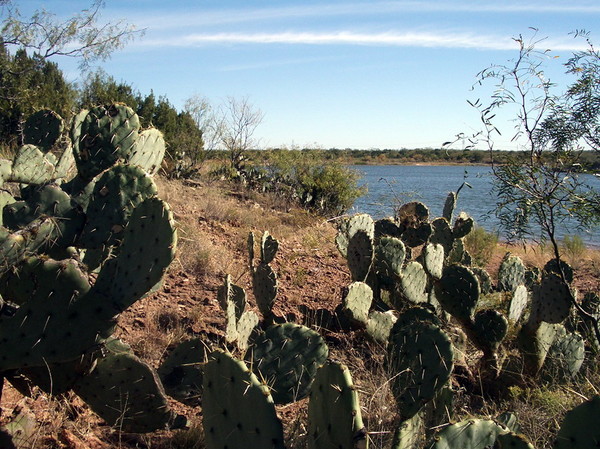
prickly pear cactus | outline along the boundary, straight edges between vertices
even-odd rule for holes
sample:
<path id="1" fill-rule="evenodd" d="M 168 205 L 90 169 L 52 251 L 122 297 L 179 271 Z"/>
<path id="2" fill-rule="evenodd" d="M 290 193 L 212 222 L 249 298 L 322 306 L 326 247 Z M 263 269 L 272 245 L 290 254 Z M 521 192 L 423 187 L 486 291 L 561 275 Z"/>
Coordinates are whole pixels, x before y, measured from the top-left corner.
<path id="1" fill-rule="evenodd" d="M 444 248 L 441 244 L 431 243 L 427 243 L 423 249 L 423 265 L 425 269 L 430 276 L 435 279 L 440 279 L 442 276 L 444 261 Z"/>
<path id="2" fill-rule="evenodd" d="M 514 291 L 511 296 L 511 299 L 509 304 L 508 317 L 509 320 L 514 323 L 518 322 L 529 302 L 529 293 L 525 285 L 519 285 Z"/>
<path id="3" fill-rule="evenodd" d="M 507 253 L 501 263 L 498 273 L 498 289 L 501 291 L 513 292 L 518 286 L 524 284 L 525 278 L 525 266 L 520 258 L 509 253 Z"/>
<path id="4" fill-rule="evenodd" d="M 329 351 L 325 342 L 319 334 L 307 327 L 290 323 L 270 326 L 263 334 L 257 336 L 250 348 L 252 370 L 269 385 L 275 403 L 282 404 L 291 402 L 301 399 L 309 394 L 311 384 L 317 370 L 327 359 Z"/>
<path id="5" fill-rule="evenodd" d="M 86 180 L 90 180 L 103 171 L 120 161 L 124 161 L 132 152 L 137 139 L 140 126 L 139 118 L 132 109 L 125 105 L 119 104 L 115 104 L 107 106 L 99 106 L 91 109 L 82 121 L 78 142 L 74 145 L 75 157 L 79 176 Z"/>
<path id="6" fill-rule="evenodd" d="M 272 262 L 275 257 L 279 247 L 279 242 L 274 238 L 267 232 L 265 231 L 262 236 L 260 250 L 261 263 L 267 264 Z"/>
<path id="7" fill-rule="evenodd" d="M 170 427 L 174 428 L 184 424 L 169 408 L 163 387 L 155 371 L 145 363 L 131 353 L 113 349 L 107 344 L 108 354 L 98 360 L 94 370 L 88 375 L 83 377 L 74 387 L 74 391 L 100 416 L 110 425 L 127 431 L 140 433 L 153 431 Z"/>
<path id="8" fill-rule="evenodd" d="M 445 218 L 448 223 L 452 222 L 454 210 L 456 205 L 457 199 L 457 195 L 454 191 L 449 192 L 447 197 L 443 208 L 442 217 Z"/>
<path id="9" fill-rule="evenodd" d="M 24 139 L 24 143 L 34 145 L 41 148 L 46 151 L 56 144 L 64 129 L 64 123 L 61 117 L 53 111 L 45 109 L 32 114 L 26 121 L 23 129 Z"/>
<path id="10" fill-rule="evenodd" d="M 163 385 L 168 395 L 185 404 L 192 406 L 198 406 L 201 400 L 203 376 L 203 368 L 208 360 L 207 353 L 207 346 L 199 339 L 192 339 L 183 342 L 173 349 L 161 364 L 157 371 Z"/>
<path id="11" fill-rule="evenodd" d="M 473 324 L 473 334 L 479 347 L 489 348 L 490 352 L 495 352 L 506 336 L 508 329 L 508 321 L 502 314 L 495 310 L 489 309 L 485 309 L 477 312 L 474 317 Z"/>
<path id="12" fill-rule="evenodd" d="M 374 340 L 382 344 L 387 344 L 391 330 L 397 320 L 396 316 L 393 313 L 393 311 L 382 312 L 382 311 L 373 310 L 369 313 L 366 325 L 367 334 Z"/>
<path id="13" fill-rule="evenodd" d="M 155 174 L 160 167 L 165 153 L 166 148 L 164 138 L 161 132 L 153 128 L 144 130 L 140 133 L 132 148 L 131 153 L 127 155 L 126 160 L 129 164 L 138 166 L 150 175 Z"/>
<path id="14" fill-rule="evenodd" d="M 595 448 L 600 440 L 600 428 L 597 424 L 600 417 L 600 396 L 596 395 L 590 400 L 583 403 L 566 413 L 555 441 L 553 449 L 590 449 Z"/>
<path id="15" fill-rule="evenodd" d="M 416 415 L 426 403 L 433 399 L 436 394 L 447 383 L 453 368 L 453 354 L 452 345 L 449 338 L 438 326 L 419 320 L 412 320 L 407 326 L 401 316 L 392 329 L 388 347 L 387 362 L 392 377 L 391 386 L 402 419 L 409 419 Z"/>
<path id="16" fill-rule="evenodd" d="M 392 287 L 399 277 L 406 257 L 406 251 L 404 243 L 399 238 L 383 236 L 378 241 L 375 247 L 375 251 L 374 270 L 380 283 L 387 288 Z"/>
<path id="17" fill-rule="evenodd" d="M 508 431 L 491 420 L 469 419 L 446 427 L 436 434 L 434 441 L 429 447 L 431 449 L 453 449 L 457 448 L 466 449 L 485 449 L 493 447 L 498 435 L 503 433 L 507 433 Z"/>
<path id="18" fill-rule="evenodd" d="M 366 233 L 370 239 L 374 239 L 375 227 L 373 220 L 369 214 L 357 214 L 341 222 L 338 231 L 336 238 L 336 244 L 340 252 L 344 258 L 347 258 L 348 246 L 350 241 L 356 232 L 360 230 Z"/>
<path id="19" fill-rule="evenodd" d="M 350 269 L 352 280 L 357 281 L 365 281 L 373 263 L 374 253 L 373 240 L 366 231 L 358 230 L 354 234 L 349 240 L 347 250 L 347 260 L 349 269 Z"/>
<path id="20" fill-rule="evenodd" d="M 571 299 L 572 294 L 569 285 L 562 281 L 558 275 L 546 271 L 543 275 L 539 290 L 534 292 L 532 304 L 532 316 L 536 319 L 552 324 L 557 324 L 566 320 L 570 313 L 572 304 Z"/>
<path id="21" fill-rule="evenodd" d="M 335 362 L 328 362 L 317 370 L 310 395 L 308 414 L 308 424 L 309 448 L 313 449 L 340 448 L 352 449 L 356 447 L 362 447 L 366 442 L 366 431 L 362 421 L 358 395 L 347 367 Z"/>
<path id="22" fill-rule="evenodd" d="M 395 307 L 400 311 L 403 307 L 403 301 L 407 301 L 411 304 L 417 304 L 427 302 L 427 296 L 426 292 L 427 284 L 427 274 L 420 263 L 415 261 L 410 261 L 401 272 L 401 276 L 397 285 L 395 295 L 391 295 L 390 299 Z"/>
<path id="23" fill-rule="evenodd" d="M 348 292 L 342 301 L 342 309 L 350 321 L 359 326 L 366 326 L 369 316 L 369 312 L 373 299 L 373 291 L 368 285 L 362 282 L 353 282 L 348 288 Z"/>
<path id="24" fill-rule="evenodd" d="M 457 218 L 454 225 L 452 232 L 455 239 L 459 239 L 464 237 L 470 233 L 474 226 L 474 220 L 465 213 L 461 212 Z"/>
<path id="25" fill-rule="evenodd" d="M 479 297 L 480 291 L 479 283 L 476 277 L 470 269 L 460 265 L 450 265 L 444 268 L 442 276 L 440 280 L 436 282 L 435 287 L 436 297 L 439 302 L 446 312 L 458 319 L 464 321 L 470 321 L 475 309 Z"/>
<path id="26" fill-rule="evenodd" d="M 283 429 L 280 421 L 277 417 L 273 401 L 267 386 L 259 382 L 257 378 L 246 366 L 244 362 L 237 360 L 225 353 L 217 351 L 210 355 L 209 360 L 204 369 L 202 402 L 205 442 L 207 449 L 238 448 L 263 448 L 284 449 Z"/>

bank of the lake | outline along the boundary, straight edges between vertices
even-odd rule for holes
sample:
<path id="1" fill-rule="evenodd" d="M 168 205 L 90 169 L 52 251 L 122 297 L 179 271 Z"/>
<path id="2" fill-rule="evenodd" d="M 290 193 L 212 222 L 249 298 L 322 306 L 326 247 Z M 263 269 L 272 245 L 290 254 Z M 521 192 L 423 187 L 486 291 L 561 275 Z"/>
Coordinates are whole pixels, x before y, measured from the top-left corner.
<path id="1" fill-rule="evenodd" d="M 493 212 L 496 200 L 492 193 L 492 171 L 490 166 L 482 165 L 444 165 L 420 164 L 418 165 L 352 165 L 351 168 L 359 172 L 362 176 L 360 184 L 366 187 L 366 194 L 355 202 L 351 212 L 367 212 L 374 217 L 379 218 L 393 215 L 395 207 L 409 201 L 421 201 L 429 207 L 431 216 L 436 217 L 441 215 L 448 192 L 455 191 L 465 182 L 469 184 L 461 189 L 456 210 L 467 212 L 480 225 L 490 231 L 498 231 L 499 223 Z M 559 228 L 559 238 L 569 235 L 579 235 L 587 245 L 600 248 L 600 231 L 598 227 L 583 231 L 577 230 L 573 222 L 568 222 Z M 600 179 L 590 175 L 582 175 L 592 187 L 600 189 Z"/>

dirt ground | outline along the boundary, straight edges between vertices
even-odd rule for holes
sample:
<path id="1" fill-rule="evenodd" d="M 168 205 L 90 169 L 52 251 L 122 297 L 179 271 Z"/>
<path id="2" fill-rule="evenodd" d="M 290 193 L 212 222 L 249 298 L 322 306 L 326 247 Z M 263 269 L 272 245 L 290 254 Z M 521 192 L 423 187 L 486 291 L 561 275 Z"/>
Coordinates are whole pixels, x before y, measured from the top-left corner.
<path id="1" fill-rule="evenodd" d="M 161 196 L 169 202 L 180 230 L 179 253 L 165 277 L 163 287 L 156 293 L 139 301 L 123 313 L 119 320 L 117 335 L 132 346 L 137 355 L 156 367 L 175 344 L 190 337 L 200 337 L 214 347 L 221 347 L 225 326 L 225 315 L 218 303 L 216 292 L 225 274 L 230 273 L 236 283 L 246 289 L 250 307 L 255 309 L 247 261 L 246 238 L 249 231 L 259 234 L 267 230 L 279 240 L 279 251 L 272 265 L 279 277 L 279 287 L 275 310 L 277 315 L 291 321 L 318 327 L 320 316 L 315 312 L 323 308 L 331 313 L 340 302 L 343 288 L 350 283 L 350 276 L 344 260 L 334 246 L 335 222 L 309 216 L 301 211 L 290 211 L 272 198 L 267 199 L 225 191 L 205 185 L 161 180 L 159 184 Z M 6 384 L 2 396 L 2 420 L 6 421 L 16 410 L 31 410 L 39 427 L 30 447 L 72 449 L 203 447 L 176 443 L 171 432 L 158 432 L 147 435 L 127 435 L 108 428 L 74 395 L 55 398 L 39 393 L 32 398 L 25 398 Z M 336 332 L 321 329 L 335 357 L 358 369 L 368 359 L 355 352 L 364 350 L 353 346 L 352 338 Z M 576 284 L 580 291 L 600 290 L 598 259 L 581 262 L 577 271 Z M 277 408 L 288 428 L 295 428 L 306 409 L 305 401 Z M 200 424 L 201 409 L 183 406 L 173 400 L 174 410 L 187 415 L 195 426 Z M 506 249 L 498 249 L 488 266 L 489 272 L 495 274 Z M 386 418 L 383 409 L 377 419 L 371 418 L 371 427 L 385 427 L 385 420 L 394 420 L 393 412 Z M 378 385 L 368 385 L 369 379 L 359 379 L 364 390 L 377 391 Z M 508 248 L 518 254 L 519 248 Z"/>

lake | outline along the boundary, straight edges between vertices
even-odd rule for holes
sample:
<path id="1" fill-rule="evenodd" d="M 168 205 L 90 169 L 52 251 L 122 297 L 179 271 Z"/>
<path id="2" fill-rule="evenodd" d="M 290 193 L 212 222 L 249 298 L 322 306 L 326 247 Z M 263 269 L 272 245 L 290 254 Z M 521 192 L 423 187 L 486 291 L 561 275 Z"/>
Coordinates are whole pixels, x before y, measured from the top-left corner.
<path id="1" fill-rule="evenodd" d="M 491 195 L 492 175 L 491 168 L 487 166 L 407 166 L 403 165 L 369 166 L 350 166 L 362 175 L 360 185 L 366 186 L 368 191 L 364 196 L 356 200 L 351 212 L 355 213 L 362 212 L 368 213 L 375 218 L 391 216 L 398 205 L 411 201 L 420 201 L 428 206 L 431 218 L 441 216 L 443 208 L 448 192 L 456 191 L 465 180 L 471 187 L 464 186 L 460 192 L 455 213 L 465 211 L 480 225 L 490 231 L 498 230 L 499 224 L 492 211 L 495 205 L 495 198 Z M 558 236 L 579 234 L 586 244 L 600 248 L 600 227 L 587 231 L 576 231 L 572 223 L 560 231 Z M 586 181 L 595 188 L 600 189 L 600 180 L 592 175 L 583 175 Z"/>

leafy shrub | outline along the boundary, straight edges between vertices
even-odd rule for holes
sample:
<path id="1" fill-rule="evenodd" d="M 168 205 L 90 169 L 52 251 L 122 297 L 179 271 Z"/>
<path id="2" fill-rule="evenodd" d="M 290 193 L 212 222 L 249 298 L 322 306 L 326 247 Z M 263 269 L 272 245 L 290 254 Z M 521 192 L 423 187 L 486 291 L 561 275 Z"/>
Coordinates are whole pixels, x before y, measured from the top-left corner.
<path id="1" fill-rule="evenodd" d="M 497 233 L 490 232 L 486 231 L 483 227 L 476 225 L 465 238 L 465 247 L 471 255 L 473 259 L 473 263 L 478 266 L 485 267 L 490 260 L 498 243 L 499 238 Z"/>

